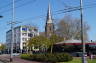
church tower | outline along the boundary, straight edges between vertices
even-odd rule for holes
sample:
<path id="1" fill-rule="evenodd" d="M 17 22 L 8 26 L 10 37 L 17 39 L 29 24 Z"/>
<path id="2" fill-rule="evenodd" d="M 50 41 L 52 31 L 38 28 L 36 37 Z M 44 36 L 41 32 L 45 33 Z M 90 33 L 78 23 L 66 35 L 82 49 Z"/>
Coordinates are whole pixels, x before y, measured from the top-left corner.
<path id="1" fill-rule="evenodd" d="M 45 29 L 45 33 L 46 37 L 50 37 L 54 32 L 54 25 L 52 20 L 51 9 L 50 4 L 49 2 L 48 8 L 46 21 Z"/>

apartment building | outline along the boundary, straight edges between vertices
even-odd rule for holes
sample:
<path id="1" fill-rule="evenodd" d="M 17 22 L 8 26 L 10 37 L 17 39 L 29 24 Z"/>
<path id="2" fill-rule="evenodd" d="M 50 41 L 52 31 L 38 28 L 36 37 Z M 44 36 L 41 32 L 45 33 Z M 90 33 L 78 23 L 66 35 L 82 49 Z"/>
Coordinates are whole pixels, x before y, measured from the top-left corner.
<path id="1" fill-rule="evenodd" d="M 14 27 L 14 37 L 13 50 L 16 51 L 21 51 L 26 49 L 26 44 L 27 40 L 28 40 L 32 37 L 38 36 L 39 34 L 39 32 L 37 28 L 35 27 L 29 26 L 23 25 L 25 26 L 20 26 Z M 10 51 L 10 49 L 12 37 L 12 30 L 8 30 L 6 33 L 6 46 L 9 53 Z"/>

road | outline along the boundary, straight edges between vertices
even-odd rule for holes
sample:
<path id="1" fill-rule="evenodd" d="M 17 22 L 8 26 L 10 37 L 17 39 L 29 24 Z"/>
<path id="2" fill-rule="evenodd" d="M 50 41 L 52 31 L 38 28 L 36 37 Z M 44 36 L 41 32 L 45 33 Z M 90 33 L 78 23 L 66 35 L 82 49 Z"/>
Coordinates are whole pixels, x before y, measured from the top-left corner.
<path id="1" fill-rule="evenodd" d="M 15 60 L 11 63 L 44 63 L 46 62 L 42 62 L 30 61 L 22 59 L 18 56 L 13 56 L 13 60 Z M 2 54 L 4 55 L 0 55 L 0 60 L 10 63 L 9 61 L 10 59 L 10 54 Z M 0 62 L 0 63 L 4 63 L 5 62 Z M 16 55 L 16 54 L 15 53 L 15 55 Z"/>
<path id="2" fill-rule="evenodd" d="M 0 61 L 0 63 L 4 63 L 2 62 Z"/>

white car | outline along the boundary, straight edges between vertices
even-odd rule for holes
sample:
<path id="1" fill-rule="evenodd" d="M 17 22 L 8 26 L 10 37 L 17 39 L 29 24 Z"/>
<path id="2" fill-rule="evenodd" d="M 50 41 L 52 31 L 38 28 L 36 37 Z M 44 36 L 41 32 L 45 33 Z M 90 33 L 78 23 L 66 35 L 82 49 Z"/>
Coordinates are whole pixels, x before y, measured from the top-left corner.
<path id="1" fill-rule="evenodd" d="M 14 53 L 11 55 L 15 56 L 19 56 L 21 54 L 19 53 Z"/>

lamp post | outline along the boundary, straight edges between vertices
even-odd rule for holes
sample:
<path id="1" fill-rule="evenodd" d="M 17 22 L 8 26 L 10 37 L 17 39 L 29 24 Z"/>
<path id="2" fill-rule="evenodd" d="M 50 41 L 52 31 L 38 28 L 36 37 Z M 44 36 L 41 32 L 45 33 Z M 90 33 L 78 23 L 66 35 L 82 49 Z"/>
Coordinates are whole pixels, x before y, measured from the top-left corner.
<path id="1" fill-rule="evenodd" d="M 80 10 L 81 22 L 81 38 L 83 50 L 82 51 L 82 63 L 87 63 L 87 59 L 85 55 L 86 55 L 85 44 L 83 37 L 83 7 L 82 3 L 83 5 L 83 0 L 80 0 Z"/>
<path id="2" fill-rule="evenodd" d="M 10 58 L 10 62 L 14 61 L 13 60 L 13 49 L 14 37 L 14 27 L 15 21 L 15 17 L 14 13 L 15 15 L 14 10 L 15 12 L 14 8 L 14 6 L 15 8 L 14 3 L 16 1 L 12 0 L 13 4 L 12 2 L 12 20 L 10 24 L 11 24 L 11 32 L 12 30 L 11 35 L 12 36 L 11 43 L 11 47 L 10 45 L 11 49 Z"/>

